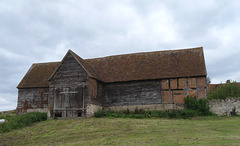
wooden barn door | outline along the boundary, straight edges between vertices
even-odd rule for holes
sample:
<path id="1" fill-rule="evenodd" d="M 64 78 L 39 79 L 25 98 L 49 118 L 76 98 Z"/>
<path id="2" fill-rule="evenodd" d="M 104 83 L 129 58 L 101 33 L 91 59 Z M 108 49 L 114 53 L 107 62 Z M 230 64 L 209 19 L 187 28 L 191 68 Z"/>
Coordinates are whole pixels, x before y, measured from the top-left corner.
<path id="1" fill-rule="evenodd" d="M 69 87 L 56 90 L 55 94 L 54 105 L 55 116 L 60 117 L 80 117 L 84 114 L 82 114 L 83 106 L 83 86 L 82 86 L 75 88 L 71 88 Z"/>

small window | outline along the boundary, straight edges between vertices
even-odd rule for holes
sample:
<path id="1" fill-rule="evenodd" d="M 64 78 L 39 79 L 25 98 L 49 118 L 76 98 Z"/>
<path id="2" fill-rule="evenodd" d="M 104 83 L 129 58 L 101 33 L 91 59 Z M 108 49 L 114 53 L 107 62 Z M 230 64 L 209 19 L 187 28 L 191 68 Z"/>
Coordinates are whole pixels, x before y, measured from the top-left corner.
<path id="1" fill-rule="evenodd" d="M 62 117 L 62 113 L 55 113 L 55 117 Z"/>
<path id="2" fill-rule="evenodd" d="M 78 117 L 82 117 L 82 113 L 80 112 L 78 112 Z"/>

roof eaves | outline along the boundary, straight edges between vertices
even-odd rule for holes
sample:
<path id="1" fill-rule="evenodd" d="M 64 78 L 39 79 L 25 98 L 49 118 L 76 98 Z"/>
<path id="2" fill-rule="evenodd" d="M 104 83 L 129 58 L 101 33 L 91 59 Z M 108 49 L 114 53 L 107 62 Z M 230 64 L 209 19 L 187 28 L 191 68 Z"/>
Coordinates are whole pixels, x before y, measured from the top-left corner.
<path id="1" fill-rule="evenodd" d="M 24 85 L 21 85 L 25 78 L 26 78 L 27 74 L 31 73 L 30 72 L 36 64 L 34 62 L 32 65 L 22 79 L 16 88 L 20 89 L 21 87 L 22 86 Z"/>

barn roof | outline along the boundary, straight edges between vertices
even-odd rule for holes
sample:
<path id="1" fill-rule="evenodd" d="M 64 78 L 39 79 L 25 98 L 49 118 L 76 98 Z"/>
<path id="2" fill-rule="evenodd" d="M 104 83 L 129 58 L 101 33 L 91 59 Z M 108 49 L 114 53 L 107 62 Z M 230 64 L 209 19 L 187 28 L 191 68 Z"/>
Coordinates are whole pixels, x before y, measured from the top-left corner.
<path id="1" fill-rule="evenodd" d="M 79 63 L 91 77 L 107 83 L 112 82 L 132 81 L 137 80 L 161 79 L 166 78 L 188 77 L 195 76 L 206 76 L 206 70 L 204 56 L 202 47 L 197 48 L 165 51 L 147 52 L 130 54 L 111 56 L 101 58 L 89 59 L 83 59 L 76 54 L 70 50 L 69 52 L 76 58 Z M 60 62 L 55 62 L 51 63 L 47 63 L 33 64 L 23 79 L 18 86 L 18 88 L 33 87 L 48 87 L 49 85 L 48 79 L 49 79 L 56 69 L 59 66 Z"/>
<path id="2" fill-rule="evenodd" d="M 51 62 L 47 63 L 34 63 L 28 71 L 17 87 L 18 88 L 24 88 L 41 87 L 49 87 L 49 84 L 48 79 L 60 63 L 61 62 Z"/>
<path id="3" fill-rule="evenodd" d="M 200 76 L 204 76 L 207 74 L 206 71 L 204 56 L 202 47 L 197 48 L 165 51 L 151 52 L 138 53 L 122 55 L 112 56 L 102 58 L 90 59 L 85 60 L 94 66 L 102 80 L 106 82 L 119 82 L 123 81 L 144 80 L 153 79 L 172 78 L 181 77 Z"/>

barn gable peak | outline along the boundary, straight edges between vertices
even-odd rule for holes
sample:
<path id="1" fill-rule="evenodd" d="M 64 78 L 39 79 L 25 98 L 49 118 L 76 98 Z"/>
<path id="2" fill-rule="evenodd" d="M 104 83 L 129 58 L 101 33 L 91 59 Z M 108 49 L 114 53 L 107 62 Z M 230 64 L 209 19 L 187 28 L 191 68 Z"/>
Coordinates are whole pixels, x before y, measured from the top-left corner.
<path id="1" fill-rule="evenodd" d="M 90 77 L 100 80 L 100 79 L 97 75 L 97 74 L 91 65 L 84 60 L 71 50 L 69 49 L 68 51 L 60 63 L 56 69 L 53 73 L 48 80 L 50 81 L 56 73 L 60 67 L 66 59 L 68 55 L 72 55 L 74 58 L 78 63 Z"/>

